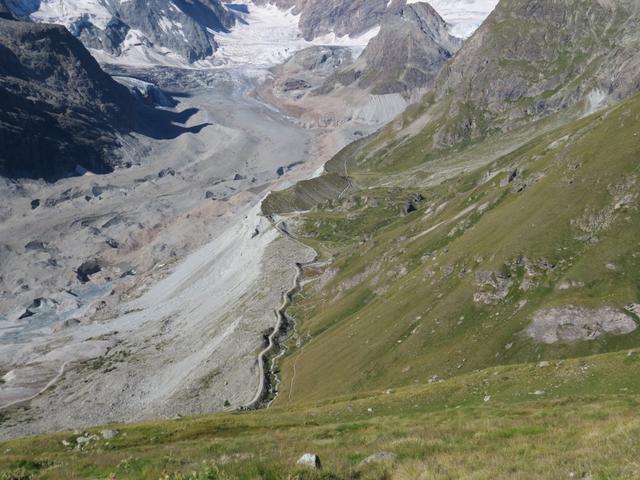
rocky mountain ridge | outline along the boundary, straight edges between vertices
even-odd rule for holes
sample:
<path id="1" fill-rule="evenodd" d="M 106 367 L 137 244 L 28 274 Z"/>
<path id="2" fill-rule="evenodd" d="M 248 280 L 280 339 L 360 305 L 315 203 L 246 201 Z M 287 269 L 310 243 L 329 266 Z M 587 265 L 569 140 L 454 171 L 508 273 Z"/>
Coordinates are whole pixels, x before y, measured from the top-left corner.
<path id="1" fill-rule="evenodd" d="M 405 96 L 410 96 L 418 90 L 430 87 L 443 66 L 462 45 L 463 41 L 450 35 L 447 24 L 429 4 L 424 2 L 407 4 L 406 0 L 395 0 L 390 5 L 380 24 L 380 32 L 374 37 L 354 64 L 339 71 L 325 83 L 325 89 L 333 89 L 332 81 L 344 85 L 356 84 L 374 94 L 400 93 Z"/>
<path id="2" fill-rule="evenodd" d="M 598 1 L 532 2 L 521 0 L 501 1 L 487 20 L 437 79 L 433 99 L 434 103 L 447 103 L 445 116 L 449 119 L 448 124 L 437 134 L 435 142 L 443 146 L 452 145 L 466 139 L 477 138 L 493 131 L 516 126 L 568 108 L 580 102 L 587 113 L 619 100 L 640 89 L 640 81 L 635 73 L 640 69 L 639 40 L 637 33 L 640 23 L 640 3 L 628 0 L 609 2 Z"/>
<path id="3" fill-rule="evenodd" d="M 218 0 L 126 0 L 78 2 L 74 0 L 31 2 L 24 0 L 8 0 L 7 5 L 18 18 L 30 18 L 36 21 L 63 24 L 88 47 L 117 57 L 126 49 L 133 50 L 141 62 L 152 52 L 157 59 L 174 54 L 190 63 L 206 58 L 213 54 L 217 47 L 214 37 L 214 32 L 224 31 L 232 27 L 236 20 L 235 14 Z"/>

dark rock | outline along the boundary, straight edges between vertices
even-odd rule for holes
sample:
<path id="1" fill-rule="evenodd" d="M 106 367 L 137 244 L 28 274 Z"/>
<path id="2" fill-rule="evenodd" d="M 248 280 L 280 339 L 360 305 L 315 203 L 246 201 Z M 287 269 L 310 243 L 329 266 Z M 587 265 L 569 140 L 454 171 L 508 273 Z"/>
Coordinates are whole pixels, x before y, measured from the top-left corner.
<path id="1" fill-rule="evenodd" d="M 108 188 L 103 186 L 100 186 L 96 185 L 91 188 L 91 192 L 94 197 L 98 197 L 104 193 Z"/>
<path id="2" fill-rule="evenodd" d="M 165 168 L 158 173 L 158 177 L 160 178 L 164 178 L 166 176 L 175 176 L 176 173 L 174 169 L 172 168 Z"/>
<path id="3" fill-rule="evenodd" d="M 84 262 L 76 271 L 77 277 L 80 281 L 80 282 L 85 283 L 89 281 L 91 276 L 101 271 L 102 267 L 98 259 L 92 259 Z"/>
<path id="4" fill-rule="evenodd" d="M 40 241 L 35 240 L 28 242 L 25 246 L 25 250 L 37 251 L 41 251 L 42 252 L 47 251 L 48 247 L 47 243 Z"/>
<path id="5" fill-rule="evenodd" d="M 106 244 L 112 248 L 117 249 L 119 248 L 120 244 L 116 240 L 112 238 L 108 238 L 106 241 Z"/>
<path id="6" fill-rule="evenodd" d="M 40 199 L 35 199 L 31 201 L 30 206 L 31 204 L 31 209 L 33 210 L 37 209 L 40 205 L 41 202 Z"/>
<path id="7" fill-rule="evenodd" d="M 152 180 L 153 180 L 154 177 L 150 175 L 147 175 L 147 176 L 140 178 L 134 179 L 134 183 L 139 184 L 147 183 L 148 182 Z"/>
<path id="8" fill-rule="evenodd" d="M 205 194 L 205 198 L 208 199 L 216 199 L 216 195 L 215 193 L 210 191 L 206 191 Z"/>
<path id="9" fill-rule="evenodd" d="M 296 91 L 310 88 L 312 86 L 308 82 L 302 79 L 287 79 L 283 84 L 282 88 L 284 92 Z"/>
<path id="10" fill-rule="evenodd" d="M 36 298 L 32 303 L 18 319 L 23 319 L 31 317 L 37 314 L 39 310 L 49 307 L 49 309 L 54 302 L 50 300 L 45 298 Z"/>
<path id="11" fill-rule="evenodd" d="M 291 170 L 295 167 L 303 163 L 302 161 L 297 161 L 299 162 L 294 162 L 285 166 L 282 166 L 277 169 L 276 172 L 278 176 L 282 176 L 283 175 L 287 172 Z"/>
<path id="12" fill-rule="evenodd" d="M 402 209 L 402 214 L 407 215 L 417 210 L 419 205 L 425 198 L 420 194 L 412 194 L 405 204 Z"/>
<path id="13" fill-rule="evenodd" d="M 233 180 L 236 181 L 245 180 L 246 178 L 247 177 L 239 174 L 235 174 Z"/>
<path id="14" fill-rule="evenodd" d="M 107 229 L 114 226 L 118 225 L 124 222 L 125 218 L 121 215 L 118 214 L 106 222 L 100 227 L 103 229 Z"/>
<path id="15" fill-rule="evenodd" d="M 76 188 L 69 188 L 61 193 L 57 196 L 52 197 L 48 198 L 45 202 L 45 207 L 50 208 L 54 207 L 62 203 L 73 200 L 79 198 L 83 196 L 83 192 Z"/>

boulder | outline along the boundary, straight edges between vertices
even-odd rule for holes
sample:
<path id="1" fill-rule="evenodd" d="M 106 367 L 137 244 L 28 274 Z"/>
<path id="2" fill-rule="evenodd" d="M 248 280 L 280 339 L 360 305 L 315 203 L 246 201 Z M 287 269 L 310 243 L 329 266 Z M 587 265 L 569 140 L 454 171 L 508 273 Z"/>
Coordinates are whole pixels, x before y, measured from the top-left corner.
<path id="1" fill-rule="evenodd" d="M 112 238 L 107 238 L 105 241 L 106 244 L 110 247 L 116 249 L 118 249 L 120 245 L 118 241 Z"/>
<path id="2" fill-rule="evenodd" d="M 94 259 L 83 262 L 80 266 L 76 271 L 77 277 L 83 284 L 89 281 L 91 276 L 101 271 L 102 267 L 99 261 Z"/>
<path id="3" fill-rule="evenodd" d="M 45 242 L 37 240 L 32 240 L 25 245 L 25 250 L 37 251 L 41 251 L 42 252 L 46 251 L 48 246 Z"/>
<path id="4" fill-rule="evenodd" d="M 383 463 L 392 463 L 397 459 L 397 455 L 391 452 L 382 451 L 373 454 L 368 457 L 361 462 L 362 464 Z"/>
<path id="5" fill-rule="evenodd" d="M 174 169 L 172 168 L 166 168 L 159 171 L 158 176 L 159 178 L 163 178 L 167 176 L 175 176 L 176 173 Z"/>
<path id="6" fill-rule="evenodd" d="M 110 440 L 118 436 L 120 431 L 116 430 L 106 429 L 101 431 L 102 438 L 105 440 Z"/>
<path id="7" fill-rule="evenodd" d="M 306 453 L 300 457 L 296 463 L 297 465 L 302 466 L 308 468 L 317 469 L 321 469 L 321 462 L 319 456 L 313 453 Z"/>
<path id="8" fill-rule="evenodd" d="M 411 194 L 402 209 L 402 214 L 407 215 L 413 212 L 417 211 L 419 205 L 425 198 L 420 194 Z"/>
<path id="9" fill-rule="evenodd" d="M 286 92 L 294 91 L 303 90 L 310 88 L 312 86 L 308 82 L 302 79 L 287 79 L 283 85 L 283 91 Z"/>

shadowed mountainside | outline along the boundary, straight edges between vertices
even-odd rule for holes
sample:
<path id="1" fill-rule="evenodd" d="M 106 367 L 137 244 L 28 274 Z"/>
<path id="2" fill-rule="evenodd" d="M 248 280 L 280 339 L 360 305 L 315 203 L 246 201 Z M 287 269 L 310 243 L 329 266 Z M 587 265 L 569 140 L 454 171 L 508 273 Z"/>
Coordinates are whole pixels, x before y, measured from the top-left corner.
<path id="1" fill-rule="evenodd" d="M 18 176 L 39 177 L 54 179 L 74 171 L 77 166 L 99 173 L 108 172 L 117 161 L 108 151 L 117 146 L 117 132 L 130 130 L 135 124 L 134 99 L 126 88 L 117 83 L 103 71 L 78 40 L 73 37 L 64 27 L 0 19 L 0 95 L 2 99 L 0 106 L 0 175 L 13 177 Z"/>

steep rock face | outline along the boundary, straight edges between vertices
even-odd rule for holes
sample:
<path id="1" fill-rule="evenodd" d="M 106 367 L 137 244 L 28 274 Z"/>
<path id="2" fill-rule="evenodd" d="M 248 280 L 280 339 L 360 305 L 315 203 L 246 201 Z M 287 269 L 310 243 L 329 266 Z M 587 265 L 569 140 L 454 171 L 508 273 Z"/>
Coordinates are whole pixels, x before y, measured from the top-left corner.
<path id="1" fill-rule="evenodd" d="M 365 32 L 377 26 L 387 11 L 389 0 L 261 0 L 255 3 L 267 4 L 272 3 L 281 8 L 293 8 L 293 13 L 301 15 L 299 24 L 305 39 L 310 40 L 332 32 L 339 36 L 351 35 L 356 36 Z"/>
<path id="2" fill-rule="evenodd" d="M 53 180 L 74 171 L 78 166 L 96 172 L 108 172 L 118 160 L 111 151 L 117 144 L 117 131 L 130 129 L 135 121 L 133 99 L 126 88 L 117 83 L 103 71 L 80 42 L 61 26 L 0 19 L 0 176 L 42 178 Z"/>
<path id="3" fill-rule="evenodd" d="M 427 3 L 418 3 L 407 5 L 405 0 L 396 0 L 390 6 L 389 10 L 382 20 L 379 34 L 373 38 L 355 64 L 339 72 L 333 80 L 345 85 L 356 82 L 362 88 L 370 90 L 374 94 L 400 93 L 407 96 L 416 90 L 431 86 L 432 82 L 443 66 L 462 45 L 462 41 L 450 35 L 447 30 L 447 25 L 437 12 Z"/>
<path id="4" fill-rule="evenodd" d="M 571 0 L 565 1 L 543 0 L 503 0 L 482 26 L 440 75 L 435 90 L 435 101 L 451 101 L 446 114 L 452 121 L 438 136 L 438 143 L 449 145 L 487 133 L 488 124 L 495 128 L 507 128 L 571 106 L 582 100 L 587 102 L 587 108 L 594 109 L 608 101 L 616 101 L 639 89 L 640 49 L 640 4 L 635 1 Z"/>
<path id="5" fill-rule="evenodd" d="M 8 6 L 17 17 L 28 17 L 40 21 L 63 24 L 89 48 L 101 50 L 111 55 L 119 55 L 127 48 L 140 45 L 162 54 L 173 52 L 190 63 L 210 56 L 217 47 L 212 31 L 221 31 L 230 28 L 235 22 L 235 16 L 218 0 L 116 0 L 109 2 L 66 0 L 45 0 L 36 3 L 25 0 L 8 0 Z"/>

